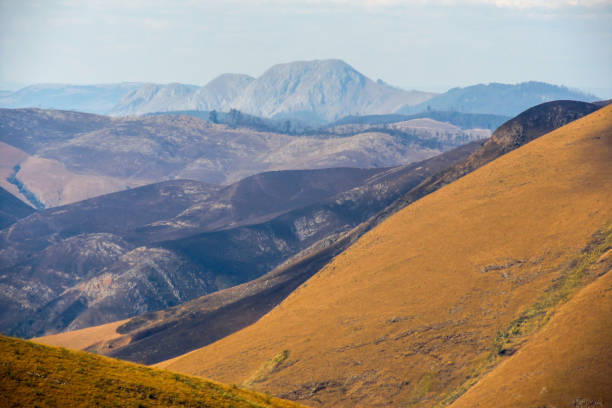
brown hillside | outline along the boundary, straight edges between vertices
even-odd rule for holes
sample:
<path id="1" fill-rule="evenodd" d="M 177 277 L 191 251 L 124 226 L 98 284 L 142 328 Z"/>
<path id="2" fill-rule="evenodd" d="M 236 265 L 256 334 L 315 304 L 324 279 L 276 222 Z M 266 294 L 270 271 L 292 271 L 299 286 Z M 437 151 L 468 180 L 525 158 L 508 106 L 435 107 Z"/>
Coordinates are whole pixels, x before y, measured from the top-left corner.
<path id="1" fill-rule="evenodd" d="M 198 378 L 190 377 L 163 370 L 159 370 L 81 352 L 70 351 L 66 349 L 41 345 L 15 338 L 0 336 L 0 407 L 177 407 L 210 408 L 299 408 L 296 403 L 273 398 L 234 386 L 225 385 Z"/>
<path id="2" fill-rule="evenodd" d="M 612 308 L 612 274 L 608 273 L 585 288 L 566 304 L 561 307 L 548 324 L 527 343 L 525 347 L 500 365 L 453 404 L 451 408 L 496 407 L 588 407 L 599 408 L 612 405 L 612 349 L 611 345 L 612 327 L 610 320 Z M 612 261 L 612 248 L 606 254 L 608 262 Z"/>
<path id="3" fill-rule="evenodd" d="M 90 327 L 74 331 L 45 336 L 34 339 L 35 342 L 55 346 L 60 346 L 72 349 L 83 350 L 90 346 L 93 343 L 100 341 L 100 339 L 105 339 L 112 340 L 121 336 L 116 331 L 117 328 L 128 321 L 127 319 L 102 325 Z"/>
<path id="4" fill-rule="evenodd" d="M 580 283 L 572 264 L 596 233 L 612 219 L 612 107 L 607 107 L 550 133 L 510 153 L 403 209 L 368 233 L 256 323 L 209 346 L 161 364 L 176 371 L 205 376 L 232 383 L 241 383 L 313 405 L 338 406 L 431 406 L 454 399 L 471 379 L 478 378 L 490 367 L 521 346 L 522 341 L 503 343 L 496 337 L 547 293 L 556 294 L 558 282 Z M 555 299 L 568 297 L 573 286 L 569 284 Z M 535 326 L 546 321 L 535 319 Z"/>

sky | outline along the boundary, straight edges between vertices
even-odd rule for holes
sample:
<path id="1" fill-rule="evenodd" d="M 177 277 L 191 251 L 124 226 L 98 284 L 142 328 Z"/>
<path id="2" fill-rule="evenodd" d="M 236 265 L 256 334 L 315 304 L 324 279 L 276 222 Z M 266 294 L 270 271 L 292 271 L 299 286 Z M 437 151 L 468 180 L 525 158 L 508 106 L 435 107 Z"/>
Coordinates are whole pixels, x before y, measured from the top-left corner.
<path id="1" fill-rule="evenodd" d="M 612 97 L 612 0 L 223 0 L 178 0 L 0 0 L 0 90 L 35 83 L 109 83 L 130 81 L 164 83 L 177 82 L 203 85 L 221 73 L 232 72 L 258 76 L 274 64 L 302 60 L 335 58 L 344 60 L 365 75 L 403 88 L 442 91 L 451 87 L 493 82 L 513 83 L 536 80 L 583 89 L 604 97 Z"/>

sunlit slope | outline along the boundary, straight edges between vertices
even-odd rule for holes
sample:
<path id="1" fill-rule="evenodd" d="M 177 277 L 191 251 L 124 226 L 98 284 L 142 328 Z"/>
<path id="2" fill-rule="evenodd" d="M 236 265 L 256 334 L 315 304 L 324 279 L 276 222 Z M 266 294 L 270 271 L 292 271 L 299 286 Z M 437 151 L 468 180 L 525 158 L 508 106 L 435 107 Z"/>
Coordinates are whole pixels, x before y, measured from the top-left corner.
<path id="1" fill-rule="evenodd" d="M 32 340 L 38 343 L 54 346 L 59 346 L 77 350 L 84 350 L 103 339 L 111 340 L 121 336 L 115 329 L 128 321 L 128 319 L 119 321 L 113 322 L 102 325 L 90 327 L 83 329 L 35 338 Z"/>
<path id="2" fill-rule="evenodd" d="M 140 407 L 232 407 L 236 408 L 297 407 L 295 403 L 281 400 L 235 387 L 186 376 L 80 352 L 42 345 L 18 339 L 0 336 L 0 407 L 91 407 L 95 406 Z"/>
<path id="3" fill-rule="evenodd" d="M 451 408 L 495 407 L 499 408 L 510 407 L 606 407 L 612 405 L 612 273 L 607 273 L 585 288 L 566 304 L 561 307 L 547 325 L 539 332 L 519 351 L 498 367 L 453 404 Z M 612 248 L 604 255 L 612 259 Z"/>
<path id="4" fill-rule="evenodd" d="M 612 219 L 612 107 L 605 108 L 537 139 L 403 209 L 363 237 L 257 323 L 207 347 L 161 364 L 171 369 L 234 383 L 247 382 L 256 388 L 314 405 L 339 406 L 435 405 L 482 371 L 481 367 L 494 348 L 497 333 L 505 329 L 520 313 L 532 305 L 554 281 L 568 272 L 568 267 L 597 231 Z"/>

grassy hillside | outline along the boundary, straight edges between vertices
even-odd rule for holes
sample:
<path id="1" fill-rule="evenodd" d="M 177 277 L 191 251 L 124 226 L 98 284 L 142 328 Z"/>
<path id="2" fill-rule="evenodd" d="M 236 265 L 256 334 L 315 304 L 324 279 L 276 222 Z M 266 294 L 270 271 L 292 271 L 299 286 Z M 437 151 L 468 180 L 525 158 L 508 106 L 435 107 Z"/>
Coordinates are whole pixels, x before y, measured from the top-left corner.
<path id="1" fill-rule="evenodd" d="M 486 373 L 521 350 L 567 299 L 602 273 L 587 273 L 598 259 L 590 250 L 594 245 L 605 253 L 600 239 L 612 220 L 612 107 L 607 107 L 550 133 L 494 161 L 403 209 L 368 233 L 256 323 L 213 344 L 159 365 L 173 370 L 210 377 L 231 383 L 241 383 L 315 406 L 433 406 L 449 404 Z M 565 366 L 561 354 L 549 364 L 562 370 Z M 580 390 L 569 389 L 571 402 L 583 397 Z M 587 269 L 575 270 L 584 261 Z M 608 398 L 603 395 L 588 398 Z"/>
<path id="2" fill-rule="evenodd" d="M 612 349 L 610 345 L 612 337 L 612 326 L 610 322 L 612 307 L 612 273 L 607 273 L 585 288 L 560 308 L 552 317 L 547 325 L 531 339 L 524 347 L 484 378 L 451 406 L 452 408 L 495 407 L 499 408 L 522 407 L 587 407 L 600 408 L 612 405 Z M 609 270 L 612 265 L 612 240 L 608 240 L 607 249 L 594 263 Z"/>
<path id="3" fill-rule="evenodd" d="M 0 407 L 46 407 L 55 406 L 64 407 L 73 406 L 92 407 L 96 406 L 137 407 L 254 407 L 297 407 L 297 404 L 244 390 L 234 386 L 227 386 L 196 378 L 80 352 L 70 351 L 66 349 L 40 345 L 27 341 L 0 336 Z"/>

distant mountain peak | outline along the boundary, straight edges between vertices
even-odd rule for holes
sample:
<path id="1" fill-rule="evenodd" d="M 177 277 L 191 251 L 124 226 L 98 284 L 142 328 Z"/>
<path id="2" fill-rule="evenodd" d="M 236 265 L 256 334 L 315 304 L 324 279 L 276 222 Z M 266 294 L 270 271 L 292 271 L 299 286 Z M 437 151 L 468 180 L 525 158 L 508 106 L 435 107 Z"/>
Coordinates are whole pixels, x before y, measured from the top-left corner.
<path id="1" fill-rule="evenodd" d="M 416 104 L 429 98 L 434 95 L 420 92 L 409 92 L 378 83 L 366 77 L 344 61 L 336 59 L 323 60 L 299 61 L 274 65 L 253 81 L 233 106 L 246 113 L 267 117 L 290 117 L 323 122 L 352 114 L 388 113 L 403 104 Z"/>
<path id="2" fill-rule="evenodd" d="M 205 86 L 212 84 L 221 82 L 234 81 L 242 81 L 249 82 L 255 79 L 255 78 L 246 74 L 236 73 L 224 73 L 219 75 L 212 80 L 208 82 Z"/>
<path id="3" fill-rule="evenodd" d="M 115 107 L 112 113 L 116 115 L 139 114 L 177 110 L 213 110 L 226 111 L 236 109 L 248 114 L 269 117 L 300 119 L 309 122 L 325 122 L 351 114 L 363 114 L 388 113 L 404 105 L 413 105 L 431 98 L 433 94 L 415 91 L 405 91 L 391 86 L 381 81 L 375 82 L 363 75 L 346 62 L 339 59 L 325 59 L 321 60 L 296 61 L 273 65 L 257 78 L 242 74 L 221 74 L 199 89 L 186 88 L 179 84 L 157 85 L 149 84 L 126 95 Z"/>
<path id="4" fill-rule="evenodd" d="M 316 59 L 312 60 L 300 60 L 276 64 L 270 67 L 268 70 L 272 70 L 281 67 L 304 67 L 317 68 L 322 67 L 327 69 L 332 68 L 341 68 L 355 70 L 351 65 L 340 59 Z"/>

